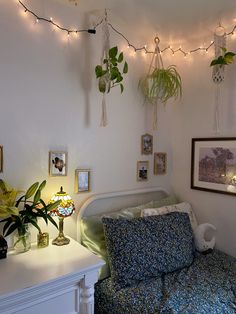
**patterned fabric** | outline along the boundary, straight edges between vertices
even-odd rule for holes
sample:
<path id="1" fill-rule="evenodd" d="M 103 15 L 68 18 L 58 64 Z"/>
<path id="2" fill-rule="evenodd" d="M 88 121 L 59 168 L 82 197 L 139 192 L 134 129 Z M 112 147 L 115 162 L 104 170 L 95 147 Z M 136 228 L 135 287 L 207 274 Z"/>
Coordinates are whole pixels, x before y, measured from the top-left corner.
<path id="1" fill-rule="evenodd" d="M 143 209 L 141 212 L 141 216 L 143 217 L 157 215 L 161 215 L 166 214 L 172 212 L 181 212 L 188 213 L 193 230 L 195 230 L 196 229 L 198 224 L 194 213 L 190 204 L 186 202 L 182 202 L 182 203 L 166 206 L 165 206 L 158 208 L 153 208 Z"/>
<path id="2" fill-rule="evenodd" d="M 143 280 L 176 270 L 190 265 L 193 261 L 194 255 L 193 236 L 188 214 L 184 213 L 172 213 L 165 215 L 140 218 L 134 218 L 130 220 L 124 219 L 103 218 L 102 221 L 103 222 L 109 263 L 111 271 L 111 277 L 120 287 L 134 284 L 136 281 Z"/>
<path id="3" fill-rule="evenodd" d="M 198 254 L 191 266 L 171 273 L 165 274 L 158 278 L 154 278 L 144 281 L 142 281 L 135 285 L 118 290 L 117 287 L 110 278 L 96 284 L 95 289 L 95 314 L 179 314 L 236 314 L 236 259 L 218 251 L 214 251 L 208 255 Z"/>
<path id="4" fill-rule="evenodd" d="M 86 247 L 92 252 L 96 254 L 105 260 L 106 264 L 102 268 L 100 272 L 100 280 L 109 276 L 110 276 L 110 272 L 107 261 L 107 254 L 105 242 L 105 238 L 103 229 L 102 218 L 107 217 L 118 219 L 122 218 L 131 219 L 135 217 L 140 217 L 141 210 L 145 208 L 153 207 L 153 201 L 135 207 L 125 208 L 114 212 L 97 215 L 88 216 L 80 220 L 81 239 L 81 243 Z"/>

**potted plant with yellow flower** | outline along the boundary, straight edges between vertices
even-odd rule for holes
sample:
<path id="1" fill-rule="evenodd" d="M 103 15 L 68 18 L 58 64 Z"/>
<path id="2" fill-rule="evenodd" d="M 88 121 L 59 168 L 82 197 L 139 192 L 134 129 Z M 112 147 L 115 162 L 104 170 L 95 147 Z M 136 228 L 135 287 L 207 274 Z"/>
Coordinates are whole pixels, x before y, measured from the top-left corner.
<path id="1" fill-rule="evenodd" d="M 47 225 L 49 221 L 57 228 L 58 228 L 57 224 L 50 215 L 50 211 L 60 204 L 58 202 L 52 203 L 47 205 L 41 198 L 41 192 L 44 188 L 46 184 L 46 179 L 40 184 L 36 182 L 30 186 L 26 193 L 17 198 L 21 192 L 15 189 L 10 187 L 7 183 L 0 179 L 0 218 L 4 218 L 0 223 L 4 223 L 3 230 L 3 235 L 7 236 L 15 232 L 14 243 L 14 247 L 17 252 L 24 252 L 30 249 L 30 234 L 28 228 L 30 224 L 36 228 L 41 234 L 41 230 L 38 224 L 38 218 L 42 218 Z"/>

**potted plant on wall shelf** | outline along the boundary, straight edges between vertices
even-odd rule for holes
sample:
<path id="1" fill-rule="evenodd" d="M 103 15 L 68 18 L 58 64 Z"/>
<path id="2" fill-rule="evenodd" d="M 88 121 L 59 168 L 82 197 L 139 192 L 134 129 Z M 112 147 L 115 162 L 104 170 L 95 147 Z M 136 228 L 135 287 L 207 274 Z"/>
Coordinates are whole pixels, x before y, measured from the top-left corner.
<path id="1" fill-rule="evenodd" d="M 173 97 L 176 99 L 182 96 L 182 82 L 181 77 L 177 70 L 175 65 L 171 65 L 165 69 L 164 67 L 159 47 L 159 39 L 157 36 L 154 41 L 155 41 L 156 46 L 154 51 L 152 57 L 148 72 L 144 77 L 139 80 L 139 87 L 144 96 L 145 101 L 153 105 L 154 106 L 153 127 L 155 130 L 157 126 L 157 103 L 160 102 L 164 104 L 171 98 Z"/>
<path id="2" fill-rule="evenodd" d="M 28 225 L 31 224 L 41 232 L 41 230 L 38 224 L 38 218 L 43 218 L 47 225 L 49 220 L 56 228 L 58 228 L 57 224 L 50 215 L 50 211 L 59 205 L 60 201 L 50 204 L 46 205 L 44 201 L 41 198 L 41 192 L 46 185 L 46 181 L 44 181 L 40 184 L 37 182 L 30 186 L 26 193 L 17 199 L 17 197 L 20 192 L 10 187 L 7 183 L 0 179 L 0 216 L 5 217 L 0 223 L 5 223 L 3 227 L 3 232 L 4 236 L 8 236 L 14 232 L 16 232 L 14 238 L 14 247 L 17 252 L 24 252 L 30 249 L 30 234 L 28 229 Z"/>

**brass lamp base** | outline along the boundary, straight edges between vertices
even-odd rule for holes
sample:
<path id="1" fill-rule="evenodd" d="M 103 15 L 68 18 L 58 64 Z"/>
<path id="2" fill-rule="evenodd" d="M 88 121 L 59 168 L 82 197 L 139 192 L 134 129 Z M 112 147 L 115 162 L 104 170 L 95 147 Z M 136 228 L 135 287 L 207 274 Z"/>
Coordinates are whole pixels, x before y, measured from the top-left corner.
<path id="1" fill-rule="evenodd" d="M 58 235 L 58 237 L 53 240 L 52 243 L 54 245 L 60 246 L 69 244 L 70 240 L 71 239 L 66 238 L 63 234 L 63 237 L 62 235 Z"/>
<path id="2" fill-rule="evenodd" d="M 64 236 L 63 229 L 63 225 L 64 219 L 63 217 L 59 217 L 59 234 L 52 242 L 53 246 L 54 245 L 60 246 L 69 244 L 70 240 L 71 239 L 69 239 Z"/>

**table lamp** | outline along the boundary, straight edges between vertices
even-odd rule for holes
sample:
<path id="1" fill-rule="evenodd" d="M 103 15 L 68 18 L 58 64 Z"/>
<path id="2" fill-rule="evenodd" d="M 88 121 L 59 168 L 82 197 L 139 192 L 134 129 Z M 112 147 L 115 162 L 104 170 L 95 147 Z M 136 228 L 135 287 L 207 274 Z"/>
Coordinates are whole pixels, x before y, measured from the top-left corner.
<path id="1" fill-rule="evenodd" d="M 63 232 L 63 230 L 64 218 L 68 217 L 72 215 L 75 209 L 74 203 L 70 196 L 65 192 L 64 192 L 62 187 L 61 187 L 59 192 L 55 193 L 49 202 L 55 202 L 59 200 L 61 200 L 60 204 L 56 208 L 51 211 L 51 215 L 54 216 L 58 216 L 59 220 L 59 235 L 52 242 L 53 245 L 57 245 L 60 246 L 69 244 L 70 240 L 71 239 L 66 238 Z"/>

